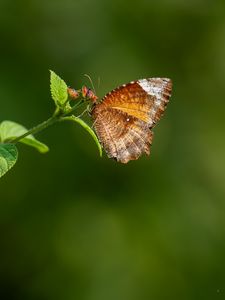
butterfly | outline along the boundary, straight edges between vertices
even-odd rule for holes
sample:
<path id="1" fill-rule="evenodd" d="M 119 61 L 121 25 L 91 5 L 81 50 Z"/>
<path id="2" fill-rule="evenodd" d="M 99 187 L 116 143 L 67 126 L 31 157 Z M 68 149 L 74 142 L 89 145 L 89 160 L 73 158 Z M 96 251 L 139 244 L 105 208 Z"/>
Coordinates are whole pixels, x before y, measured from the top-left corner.
<path id="1" fill-rule="evenodd" d="M 117 161 L 123 163 L 138 159 L 143 154 L 149 155 L 153 137 L 153 132 L 152 130 L 163 114 L 171 95 L 172 87 L 172 81 L 167 78 L 148 78 L 146 79 L 142 79 L 125 84 L 113 90 L 104 96 L 100 102 L 94 102 L 93 107 L 90 113 L 93 120 L 93 126 L 100 142 L 107 153 L 108 157 L 113 158 Z"/>

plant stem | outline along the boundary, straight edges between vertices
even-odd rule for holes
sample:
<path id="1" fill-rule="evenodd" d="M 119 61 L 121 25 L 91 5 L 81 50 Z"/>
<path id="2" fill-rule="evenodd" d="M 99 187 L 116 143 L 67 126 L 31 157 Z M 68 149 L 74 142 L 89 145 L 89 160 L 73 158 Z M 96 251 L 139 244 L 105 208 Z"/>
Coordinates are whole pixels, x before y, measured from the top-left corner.
<path id="1" fill-rule="evenodd" d="M 83 104 L 84 100 L 82 98 L 79 102 L 74 105 L 71 109 L 64 113 L 57 108 L 52 117 L 32 128 L 25 133 L 20 136 L 19 136 L 8 141 L 8 143 L 14 143 L 14 144 L 18 142 L 22 139 L 29 135 L 38 133 L 46 128 L 59 121 L 60 121 L 67 116 L 71 116 L 72 117 L 71 115 L 79 106 Z"/>
<path id="2" fill-rule="evenodd" d="M 93 130 L 81 119 L 80 118 L 73 115 L 69 116 L 64 116 L 59 119 L 61 121 L 73 121 L 79 124 L 91 135 L 95 142 L 97 146 L 99 151 L 100 157 L 102 157 L 102 147 L 100 143 L 99 142 L 98 138 Z"/>
<path id="3" fill-rule="evenodd" d="M 61 118 L 58 116 L 54 116 L 54 115 L 47 120 L 43 122 L 32 128 L 22 135 L 13 139 L 10 140 L 9 143 L 16 143 L 20 141 L 22 139 L 31 134 L 34 134 L 43 130 L 53 124 L 57 122 Z"/>
<path id="4" fill-rule="evenodd" d="M 70 115 L 78 108 L 84 103 L 84 100 L 82 99 L 77 102 L 79 103 L 77 103 L 69 110 L 62 115 L 62 116 L 66 116 Z"/>

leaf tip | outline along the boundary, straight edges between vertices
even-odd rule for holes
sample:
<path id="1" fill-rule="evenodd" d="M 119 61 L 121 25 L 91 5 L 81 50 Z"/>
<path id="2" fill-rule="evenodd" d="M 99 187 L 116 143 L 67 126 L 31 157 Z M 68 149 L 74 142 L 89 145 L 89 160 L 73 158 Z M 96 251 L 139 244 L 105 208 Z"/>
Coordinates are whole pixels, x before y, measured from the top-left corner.
<path id="1" fill-rule="evenodd" d="M 47 153 L 48 151 L 49 153 L 49 149 L 50 150 L 48 146 L 44 144 L 41 145 L 43 146 L 39 148 L 39 152 L 43 154 Z"/>

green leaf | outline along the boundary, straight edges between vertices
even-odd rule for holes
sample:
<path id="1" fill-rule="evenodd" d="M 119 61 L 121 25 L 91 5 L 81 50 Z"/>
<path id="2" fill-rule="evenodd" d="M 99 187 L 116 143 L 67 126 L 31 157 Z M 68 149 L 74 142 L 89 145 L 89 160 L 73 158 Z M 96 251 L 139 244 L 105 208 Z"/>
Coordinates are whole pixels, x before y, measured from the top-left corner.
<path id="1" fill-rule="evenodd" d="M 18 156 L 18 152 L 16 146 L 13 144 L 0 144 L 0 177 L 1 177 L 13 167 L 17 160 Z"/>
<path id="2" fill-rule="evenodd" d="M 15 122 L 11 121 L 3 121 L 0 125 L 0 141 L 2 142 L 6 142 L 11 140 L 24 134 L 28 131 L 25 127 Z M 42 153 L 46 153 L 49 149 L 48 146 L 35 139 L 33 135 L 29 135 L 19 141 L 20 142 L 26 144 L 35 148 L 40 152 Z"/>
<path id="3" fill-rule="evenodd" d="M 64 117 L 63 116 L 62 120 L 66 120 L 73 121 L 78 123 L 91 135 L 95 142 L 98 148 L 100 157 L 102 157 L 102 149 L 101 144 L 100 144 L 98 139 L 95 133 L 88 124 L 83 121 L 83 120 L 78 117 L 75 117 L 73 114 L 72 116 Z"/>
<path id="4" fill-rule="evenodd" d="M 67 86 L 64 80 L 61 79 L 55 72 L 50 70 L 50 87 L 52 99 L 55 101 L 56 106 L 60 107 L 64 107 L 64 106 L 66 103 L 68 98 L 67 87 Z"/>

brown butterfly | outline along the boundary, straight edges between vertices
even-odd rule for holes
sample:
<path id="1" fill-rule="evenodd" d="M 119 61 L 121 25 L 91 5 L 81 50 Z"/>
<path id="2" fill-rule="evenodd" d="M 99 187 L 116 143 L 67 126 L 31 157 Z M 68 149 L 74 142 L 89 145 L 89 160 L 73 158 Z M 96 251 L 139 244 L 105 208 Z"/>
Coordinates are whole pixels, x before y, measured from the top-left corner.
<path id="1" fill-rule="evenodd" d="M 147 79 L 142 79 L 125 84 L 106 94 L 100 103 L 95 103 L 91 112 L 91 115 L 94 121 L 93 126 L 102 145 L 109 157 L 115 159 L 119 162 L 124 163 L 137 159 L 144 153 L 148 155 L 150 154 L 150 145 L 152 144 L 153 134 L 152 129 L 161 117 L 165 109 L 171 95 L 172 85 L 172 81 L 167 78 L 149 78 Z"/>

